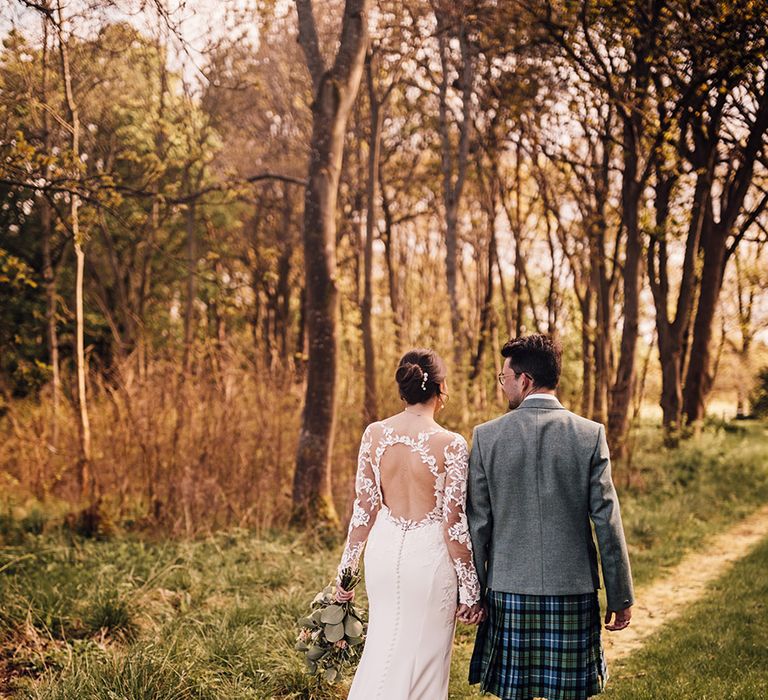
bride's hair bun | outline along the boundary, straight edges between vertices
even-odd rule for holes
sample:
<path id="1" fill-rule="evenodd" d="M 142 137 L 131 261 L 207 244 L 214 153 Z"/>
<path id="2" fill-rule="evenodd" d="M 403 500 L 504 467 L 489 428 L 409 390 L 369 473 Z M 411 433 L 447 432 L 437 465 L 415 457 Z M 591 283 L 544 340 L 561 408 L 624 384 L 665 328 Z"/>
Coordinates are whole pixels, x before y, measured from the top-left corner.
<path id="1" fill-rule="evenodd" d="M 424 402 L 440 394 L 440 385 L 444 381 L 446 374 L 444 362 L 437 353 L 432 350 L 423 348 L 409 351 L 400 360 L 395 375 L 401 397 L 409 404 L 415 404 Z"/>
<path id="2" fill-rule="evenodd" d="M 415 380 L 421 381 L 424 373 L 420 366 L 418 364 L 411 362 L 407 362 L 400 365 L 397 369 L 395 377 L 398 384 L 406 385 Z"/>

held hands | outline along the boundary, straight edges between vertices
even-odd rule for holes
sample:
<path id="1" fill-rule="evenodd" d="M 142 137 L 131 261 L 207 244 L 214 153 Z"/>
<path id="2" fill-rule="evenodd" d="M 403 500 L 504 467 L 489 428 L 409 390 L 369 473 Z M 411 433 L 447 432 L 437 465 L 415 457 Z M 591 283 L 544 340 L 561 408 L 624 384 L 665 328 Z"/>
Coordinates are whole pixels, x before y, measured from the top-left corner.
<path id="1" fill-rule="evenodd" d="M 632 605 L 622 610 L 617 611 L 607 610 L 605 617 L 605 621 L 606 629 L 612 631 L 619 631 L 625 629 L 630 623 L 632 611 Z M 613 622 L 610 621 L 615 614 L 615 618 Z"/>
<path id="2" fill-rule="evenodd" d="M 471 606 L 464 604 L 459 605 L 456 612 L 456 618 L 462 623 L 474 625 L 479 624 L 485 620 L 487 616 L 487 614 L 484 608 L 479 602 Z"/>

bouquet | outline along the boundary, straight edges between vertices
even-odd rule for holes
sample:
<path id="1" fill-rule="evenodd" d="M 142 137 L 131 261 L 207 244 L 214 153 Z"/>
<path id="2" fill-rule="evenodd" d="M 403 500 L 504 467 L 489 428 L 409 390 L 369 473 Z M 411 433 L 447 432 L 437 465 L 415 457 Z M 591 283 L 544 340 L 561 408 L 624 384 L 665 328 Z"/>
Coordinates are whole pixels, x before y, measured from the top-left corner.
<path id="1" fill-rule="evenodd" d="M 344 669 L 351 667 L 356 663 L 362 650 L 366 627 L 360 613 L 351 601 L 343 603 L 336 601 L 334 586 L 329 585 L 315 597 L 310 607 L 311 613 L 298 621 L 299 629 L 295 649 L 304 655 L 309 673 L 321 675 L 329 682 L 334 682 L 340 678 Z M 350 591 L 360 582 L 360 576 L 358 570 L 343 569 L 340 581 L 343 590 Z"/>

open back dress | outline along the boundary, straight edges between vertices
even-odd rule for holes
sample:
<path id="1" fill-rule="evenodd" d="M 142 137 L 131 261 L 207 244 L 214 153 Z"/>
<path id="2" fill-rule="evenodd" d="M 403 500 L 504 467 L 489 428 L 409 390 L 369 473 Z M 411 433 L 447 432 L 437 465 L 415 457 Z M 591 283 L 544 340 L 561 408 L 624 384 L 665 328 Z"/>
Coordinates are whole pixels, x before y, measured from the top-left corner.
<path id="1" fill-rule="evenodd" d="M 349 700 L 440 700 L 447 697 L 457 603 L 472 605 L 480 600 L 479 582 L 474 566 L 465 510 L 468 463 L 467 443 L 462 436 L 439 427 L 425 432 L 399 431 L 384 421 L 371 424 L 364 432 L 359 450 L 355 499 L 346 545 L 338 571 L 357 568 L 363 549 L 365 582 L 369 603 L 369 625 L 364 650 L 348 696 Z"/>

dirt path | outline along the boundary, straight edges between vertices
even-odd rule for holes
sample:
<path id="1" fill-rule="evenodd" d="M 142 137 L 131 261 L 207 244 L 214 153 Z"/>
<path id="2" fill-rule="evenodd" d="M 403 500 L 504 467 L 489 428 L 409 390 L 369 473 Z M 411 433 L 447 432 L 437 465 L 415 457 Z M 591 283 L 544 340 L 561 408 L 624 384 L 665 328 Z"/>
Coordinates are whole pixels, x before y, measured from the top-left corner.
<path id="1" fill-rule="evenodd" d="M 715 536 L 703 551 L 690 554 L 666 575 L 636 592 L 636 602 L 630 627 L 620 632 L 603 632 L 603 641 L 608 662 L 620 660 L 644 644 L 649 636 L 687 610 L 690 604 L 703 596 L 709 583 L 723 575 L 734 562 L 743 557 L 764 538 L 768 537 L 768 506 L 765 506 L 728 530 Z"/>

